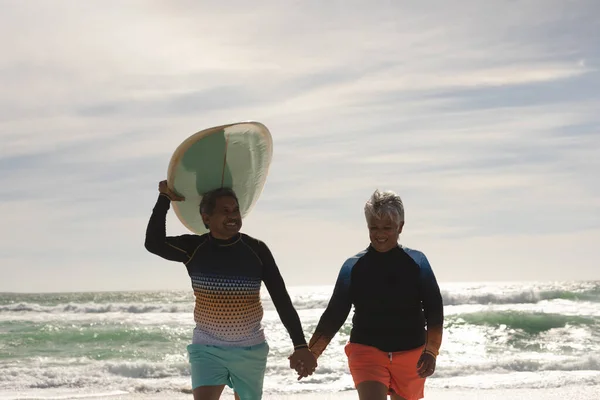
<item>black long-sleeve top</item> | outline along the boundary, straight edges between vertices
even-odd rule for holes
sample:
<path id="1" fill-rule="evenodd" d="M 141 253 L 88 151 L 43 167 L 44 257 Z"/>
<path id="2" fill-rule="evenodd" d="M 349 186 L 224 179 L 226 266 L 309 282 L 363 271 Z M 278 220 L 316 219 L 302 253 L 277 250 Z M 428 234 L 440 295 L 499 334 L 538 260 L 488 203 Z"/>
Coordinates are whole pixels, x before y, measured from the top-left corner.
<path id="1" fill-rule="evenodd" d="M 309 344 L 310 349 L 317 355 L 321 354 L 346 320 L 354 304 L 350 342 L 369 345 L 386 352 L 392 352 L 410 350 L 425 345 L 425 351 L 437 357 L 441 343 L 443 326 L 443 306 L 442 297 L 435 276 L 427 259 L 422 252 L 398 246 L 387 252 L 378 252 L 371 246 L 346 261 L 340 270 L 331 299 L 317 326 Z"/>
<path id="2" fill-rule="evenodd" d="M 188 234 L 177 236 L 166 236 L 166 216 L 171 204 L 168 197 L 160 195 L 155 205 L 147 227 L 145 245 L 148 251 L 168 260 L 185 263 L 195 296 L 194 319 L 196 323 L 194 338 L 195 343 L 230 346 L 249 346 L 261 343 L 266 339 L 261 325 L 263 310 L 260 298 L 261 281 L 265 283 L 275 307 L 295 346 L 305 345 L 306 343 L 299 317 L 293 305 L 278 267 L 269 249 L 266 244 L 241 232 L 229 240 L 218 240 L 208 233 L 203 235 Z"/>

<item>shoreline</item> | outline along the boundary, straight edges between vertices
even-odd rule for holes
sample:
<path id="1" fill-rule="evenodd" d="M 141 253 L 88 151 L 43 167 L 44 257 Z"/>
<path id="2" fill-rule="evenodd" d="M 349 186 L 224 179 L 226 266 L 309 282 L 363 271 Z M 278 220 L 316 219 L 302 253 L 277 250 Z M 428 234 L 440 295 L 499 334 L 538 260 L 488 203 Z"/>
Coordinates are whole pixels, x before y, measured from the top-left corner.
<path id="1" fill-rule="evenodd" d="M 596 398 L 600 392 L 600 385 L 596 386 L 569 386 L 556 388 L 490 389 L 452 389 L 426 388 L 424 400 L 558 400 L 585 400 Z M 0 400 L 78 400 L 82 399 L 91 400 L 163 400 L 167 398 L 174 400 L 192 400 L 191 394 L 179 393 L 126 393 L 117 390 L 111 391 L 110 389 L 103 393 L 92 394 L 81 391 L 71 391 L 47 389 L 24 392 L 0 392 Z M 326 393 L 279 394 L 265 394 L 262 400 L 358 400 L 358 395 L 354 389 L 346 392 Z M 233 396 L 230 390 L 226 389 L 220 398 L 224 400 L 233 400 Z"/>

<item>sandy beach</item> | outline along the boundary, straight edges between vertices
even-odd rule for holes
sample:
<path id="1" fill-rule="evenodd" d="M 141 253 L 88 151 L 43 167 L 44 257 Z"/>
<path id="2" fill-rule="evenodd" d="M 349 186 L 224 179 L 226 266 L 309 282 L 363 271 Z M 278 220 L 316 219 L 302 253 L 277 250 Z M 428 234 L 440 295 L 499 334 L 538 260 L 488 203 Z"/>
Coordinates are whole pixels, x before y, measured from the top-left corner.
<path id="1" fill-rule="evenodd" d="M 573 400 L 594 399 L 600 397 L 600 387 L 575 387 L 571 388 L 549 389 L 529 389 L 487 390 L 473 391 L 429 389 L 426 393 L 425 400 L 561 400 L 568 399 Z M 268 396 L 263 399 L 267 400 L 306 400 L 310 399 L 317 400 L 357 400 L 358 398 L 356 391 L 353 391 L 337 394 L 322 394 L 324 395 L 313 394 L 297 396 Z"/>
<path id="2" fill-rule="evenodd" d="M 544 389 L 495 389 L 477 390 L 435 389 L 427 389 L 425 399 L 430 400 L 562 400 L 566 399 L 573 400 L 587 400 L 600 398 L 600 386 L 585 386 L 579 387 L 573 386 L 560 388 Z M 12 394 L 4 392 L 0 394 L 0 400 L 74 400 L 78 399 L 95 400 L 163 400 L 167 399 L 174 400 L 190 400 L 193 396 L 183 393 L 174 395 L 162 393 L 158 394 L 141 393 L 131 394 L 108 391 L 98 395 L 80 392 L 72 392 L 45 390 L 41 392 L 16 392 Z M 341 393 L 317 394 L 318 393 L 287 395 L 265 395 L 262 400 L 358 400 L 355 390 Z M 220 398 L 224 400 L 233 400 L 233 396 L 229 393 L 224 393 Z"/>

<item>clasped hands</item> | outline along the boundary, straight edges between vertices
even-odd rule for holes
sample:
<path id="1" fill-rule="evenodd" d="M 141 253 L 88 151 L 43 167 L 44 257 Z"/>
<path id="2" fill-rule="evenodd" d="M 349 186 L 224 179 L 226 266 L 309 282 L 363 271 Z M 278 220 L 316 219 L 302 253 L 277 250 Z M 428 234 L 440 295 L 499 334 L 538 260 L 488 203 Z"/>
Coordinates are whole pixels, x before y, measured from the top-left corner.
<path id="1" fill-rule="evenodd" d="M 301 348 L 294 351 L 292 355 L 287 358 L 290 360 L 290 368 L 295 369 L 298 374 L 298 380 L 313 374 L 318 364 L 315 355 L 307 348 Z"/>
<path id="2" fill-rule="evenodd" d="M 317 366 L 318 366 L 316 356 L 307 348 L 301 348 L 294 351 L 292 355 L 287 358 L 290 360 L 290 368 L 295 369 L 298 374 L 298 380 L 313 374 Z M 418 374 L 422 379 L 432 375 L 435 370 L 436 359 L 431 353 L 424 352 L 421 356 L 417 365 Z"/>

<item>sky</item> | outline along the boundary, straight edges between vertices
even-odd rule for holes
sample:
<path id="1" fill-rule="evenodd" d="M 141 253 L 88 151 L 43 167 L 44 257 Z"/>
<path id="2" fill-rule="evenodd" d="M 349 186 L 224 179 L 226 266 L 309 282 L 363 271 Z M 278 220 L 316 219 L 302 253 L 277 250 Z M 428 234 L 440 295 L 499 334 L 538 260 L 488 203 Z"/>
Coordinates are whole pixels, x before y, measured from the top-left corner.
<path id="1" fill-rule="evenodd" d="M 400 243 L 425 252 L 441 285 L 467 281 L 547 281 L 600 279 L 600 178 L 600 94 L 600 4 L 595 0 L 418 1 L 366 0 L 244 1 L 0 0 L 0 215 L 0 291 L 22 292 L 191 289 L 185 266 L 148 254 L 143 245 L 146 226 L 173 151 L 185 138 L 204 128 L 240 121 L 257 120 L 269 127 L 274 143 L 273 158 L 264 191 L 242 228 L 245 233 L 263 240 L 272 250 L 287 285 L 332 285 L 343 262 L 369 245 L 362 206 L 376 188 L 398 192 L 405 204 L 406 222 Z M 168 235 L 189 234 L 171 210 L 167 222 Z"/>

